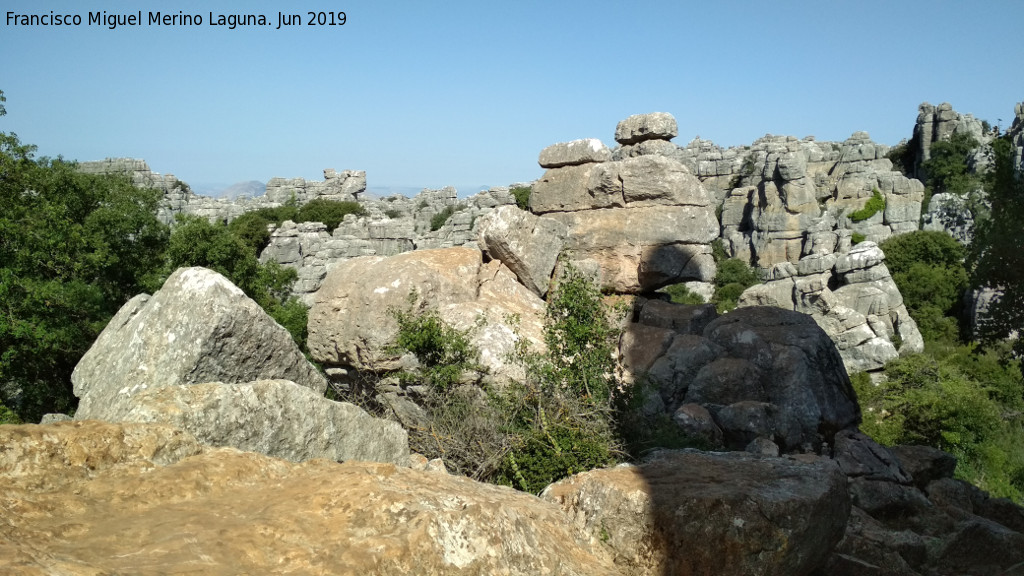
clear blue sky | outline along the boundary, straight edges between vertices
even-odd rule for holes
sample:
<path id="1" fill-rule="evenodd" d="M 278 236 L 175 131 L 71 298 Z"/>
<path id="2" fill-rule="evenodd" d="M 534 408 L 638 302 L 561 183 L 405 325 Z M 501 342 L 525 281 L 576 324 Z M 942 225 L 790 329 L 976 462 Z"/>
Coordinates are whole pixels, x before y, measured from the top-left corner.
<path id="1" fill-rule="evenodd" d="M 838 141 L 864 129 L 877 141 L 892 144 L 910 135 L 920 101 L 951 102 L 956 110 L 1008 125 L 1015 102 L 1024 100 L 1024 46 L 1018 26 L 1024 21 L 1024 0 L 1001 0 L 972 2 L 924 0 L 774 1 L 403 2 L 380 0 L 201 2 L 92 0 L 69 2 L 37 0 L 4 2 L 4 10 L 22 14 L 81 14 L 82 26 L 20 27 L 0 19 L 0 87 L 8 99 L 0 128 L 38 146 L 40 154 L 82 160 L 116 156 L 145 158 L 153 169 L 195 183 L 229 183 L 283 176 L 322 179 L 322 168 L 366 169 L 370 187 L 407 186 L 424 187 L 498 185 L 538 178 L 537 153 L 551 143 L 595 136 L 611 146 L 616 122 L 631 114 L 666 110 L 678 119 L 681 145 L 698 135 L 724 145 L 748 144 L 768 132 Z M 203 26 L 109 28 L 85 25 L 89 11 L 137 12 L 202 14 Z M 345 26 L 275 29 L 278 13 L 345 10 Z M 273 26 L 230 29 L 208 25 L 211 4 L 215 14 L 252 13 L 270 16 Z"/>

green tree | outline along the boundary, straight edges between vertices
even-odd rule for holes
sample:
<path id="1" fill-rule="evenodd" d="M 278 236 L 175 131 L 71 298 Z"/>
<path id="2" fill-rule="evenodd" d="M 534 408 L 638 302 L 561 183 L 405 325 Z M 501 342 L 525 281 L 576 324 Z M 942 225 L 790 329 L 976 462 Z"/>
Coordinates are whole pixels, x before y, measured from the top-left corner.
<path id="1" fill-rule="evenodd" d="M 959 329 L 957 317 L 963 294 L 968 284 L 968 277 L 964 262 L 966 251 L 959 243 L 943 231 L 918 231 L 893 237 L 881 243 L 880 247 L 886 255 L 886 263 L 910 313 L 917 323 L 926 340 L 943 340 L 951 342 L 958 340 Z"/>
<path id="2" fill-rule="evenodd" d="M 161 192 L 135 188 L 127 177 L 79 174 L 73 162 L 33 158 L 35 147 L 22 144 L 14 134 L 0 133 L 0 350 L 0 402 L 16 412 L 22 420 L 35 422 L 46 412 L 71 412 L 77 404 L 71 390 L 70 375 L 75 365 L 119 307 L 130 297 L 159 285 L 161 256 L 169 231 L 156 217 Z"/>
<path id="3" fill-rule="evenodd" d="M 307 307 L 295 298 L 289 296 L 291 288 L 297 277 L 297 272 L 291 268 L 286 268 L 273 261 L 263 264 L 258 261 L 254 249 L 222 223 L 212 223 L 206 219 L 193 216 L 179 216 L 167 246 L 163 273 L 168 274 L 180 267 L 201 266 L 218 272 L 227 278 L 264 309 L 290 332 L 293 338 L 302 349 L 305 344 Z"/>
<path id="4" fill-rule="evenodd" d="M 930 146 L 930 158 L 921 165 L 927 177 L 927 184 L 935 193 L 950 192 L 962 195 L 971 192 L 977 187 L 978 179 L 970 174 L 968 168 L 968 159 L 971 152 L 980 145 L 970 134 L 958 133 L 952 135 L 948 140 L 935 142 Z"/>
<path id="5" fill-rule="evenodd" d="M 978 327 L 983 340 L 990 342 L 1006 338 L 1013 334 L 1024 335 L 1024 236 L 1021 232 L 1021 224 L 1024 220 L 1024 177 L 1014 169 L 1011 143 L 1005 138 L 993 141 L 994 165 L 988 177 L 986 189 L 991 208 L 987 215 L 976 219 L 974 236 L 970 249 L 972 285 L 1000 290 L 1000 295 L 992 304 Z M 1016 345 L 1018 350 L 1024 354 L 1024 338 L 1017 338 Z"/>

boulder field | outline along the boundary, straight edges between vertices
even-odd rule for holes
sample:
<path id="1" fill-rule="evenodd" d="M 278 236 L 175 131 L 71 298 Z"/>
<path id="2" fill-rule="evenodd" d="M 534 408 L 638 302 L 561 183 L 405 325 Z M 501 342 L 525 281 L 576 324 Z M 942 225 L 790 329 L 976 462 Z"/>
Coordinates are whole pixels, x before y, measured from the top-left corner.
<path id="1" fill-rule="evenodd" d="M 614 150 L 594 138 L 556 144 L 540 152 L 541 176 L 524 211 L 511 190 L 497 189 L 475 196 L 436 230 L 431 217 L 456 204 L 455 190 L 427 191 L 421 200 L 373 201 L 367 218 L 347 217 L 331 235 L 320 223 L 282 224 L 262 257 L 300 268 L 301 296 L 309 302 L 309 361 L 284 330 L 224 277 L 203 268 L 178 269 L 154 295 L 139 295 L 124 305 L 78 365 L 72 381 L 81 405 L 71 421 L 0 427 L 0 574 L 127 574 L 762 575 L 1010 575 L 1024 564 L 1024 509 L 954 479 L 955 458 L 925 446 L 883 447 L 857 430 L 861 416 L 848 371 L 875 369 L 897 354 L 920 349 L 921 340 L 875 242 L 910 229 L 920 213 L 921 183 L 894 172 L 886 150 L 859 132 L 841 145 L 769 136 L 744 149 L 722 149 L 701 141 L 677 147 L 678 124 L 669 113 L 629 117 L 616 126 Z M 473 384 L 502 385 L 523 376 L 510 354 L 522 342 L 543 349 L 544 300 L 569 264 L 629 305 L 616 352 L 625 382 L 637 386 L 644 423 L 674 426 L 707 449 L 654 450 L 637 462 L 574 474 L 533 495 L 448 474 L 443 464 L 409 452 L 406 416 L 416 411 L 416 387 L 388 376 L 417 362 L 391 347 L 398 328 L 393 311 L 433 311 L 454 327 L 469 330 L 483 367 Z M 720 237 L 730 254 L 763 266 L 768 279 L 744 292 L 738 309 L 720 316 L 712 305 L 673 305 L 653 292 L 669 283 L 712 281 L 717 271 L 710 244 Z M 259 207 L 291 197 L 361 200 L 366 174 L 330 170 L 322 183 L 274 179 Z M 357 406 L 324 397 L 368 376 L 386 385 L 376 392 L 393 419 L 375 418 Z M 922 110 L 920 130 L 938 133 L 974 124 L 942 107 Z M 224 209 L 193 199 L 174 179 L 160 180 L 179 202 L 170 212 Z M 886 208 L 860 222 L 849 218 L 878 189 Z"/>

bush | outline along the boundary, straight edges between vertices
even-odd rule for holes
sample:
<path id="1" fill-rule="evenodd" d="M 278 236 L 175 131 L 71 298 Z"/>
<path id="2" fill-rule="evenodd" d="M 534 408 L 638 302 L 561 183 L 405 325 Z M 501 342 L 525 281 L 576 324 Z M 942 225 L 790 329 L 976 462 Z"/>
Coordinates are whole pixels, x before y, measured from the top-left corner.
<path id="1" fill-rule="evenodd" d="M 454 206 L 448 206 L 431 218 L 430 225 L 431 231 L 436 231 L 440 229 L 454 213 L 457 208 Z"/>
<path id="2" fill-rule="evenodd" d="M 0 425 L 7 424 L 18 424 L 22 423 L 21 420 L 15 412 L 9 409 L 0 402 Z"/>
<path id="3" fill-rule="evenodd" d="M 691 292 L 684 283 L 672 285 L 663 288 L 661 291 L 669 295 L 672 303 L 687 305 L 698 305 L 706 303 L 704 299 L 701 295 Z"/>
<path id="4" fill-rule="evenodd" d="M 733 258 L 719 261 L 715 282 L 716 289 L 712 299 L 719 313 L 723 313 L 735 308 L 743 291 L 752 286 L 761 282 L 760 274 L 746 263 L 741 260 Z"/>
<path id="5" fill-rule="evenodd" d="M 532 190 L 531 187 L 515 187 L 510 190 L 510 192 L 515 199 L 517 205 L 521 210 L 529 211 L 529 201 Z"/>
<path id="6" fill-rule="evenodd" d="M 517 440 L 498 473 L 496 481 L 533 493 L 568 475 L 613 463 L 622 455 L 619 441 L 615 437 L 612 405 L 619 386 L 613 354 L 619 334 L 610 321 L 614 313 L 605 306 L 597 288 L 572 266 L 568 267 L 549 299 L 546 310 L 545 335 L 547 354 L 540 356 L 525 349 L 525 341 L 521 339 L 519 357 L 526 367 L 527 377 L 510 404 L 517 407 L 513 427 Z"/>
<path id="7" fill-rule="evenodd" d="M 458 383 L 466 371 L 481 371 L 478 360 L 479 353 L 471 344 L 469 333 L 457 330 L 444 323 L 435 309 L 416 314 L 411 311 L 392 310 L 391 312 L 398 324 L 398 334 L 394 345 L 396 349 L 407 351 L 415 355 L 423 367 L 421 377 L 426 384 L 442 392 L 448 391 Z M 410 305 L 416 301 L 417 296 L 413 292 L 410 296 Z"/>
<path id="8" fill-rule="evenodd" d="M 958 194 L 964 194 L 972 191 L 978 185 L 978 180 L 968 173 L 968 158 L 972 151 L 978 147 L 979 143 L 968 134 L 960 133 L 951 135 L 950 140 L 935 142 L 930 146 L 930 158 L 921 165 L 927 177 L 925 184 L 937 192 L 950 192 Z"/>
<path id="9" fill-rule="evenodd" d="M 886 263 L 910 313 L 917 323 L 926 340 L 956 341 L 959 331 L 957 316 L 963 294 L 968 284 L 967 273 L 963 263 L 965 249 L 947 234 L 939 231 L 917 231 L 893 237 L 881 243 L 880 247 L 886 255 Z"/>
<path id="10" fill-rule="evenodd" d="M 323 199 L 315 199 L 306 203 L 298 209 L 296 222 L 320 222 L 326 225 L 328 232 L 333 232 L 348 214 L 352 214 L 358 217 L 364 216 L 368 213 L 358 202 L 350 201 L 335 201 Z"/>
<path id="11" fill-rule="evenodd" d="M 387 217 L 391 219 L 396 219 L 402 217 L 402 212 L 398 210 L 394 209 L 388 209 L 384 211 L 384 212 Z"/>
<path id="12" fill-rule="evenodd" d="M 874 386 L 864 374 L 852 378 L 864 416 L 861 430 L 882 444 L 921 444 L 935 447 L 958 456 L 957 477 L 990 491 L 994 495 L 1024 501 L 1024 456 L 1018 448 L 1024 439 L 1024 421 L 1021 411 L 1023 389 L 1019 378 L 1019 362 L 1010 361 L 1002 365 L 994 363 L 992 358 L 976 357 L 977 351 L 965 346 L 896 359 L 885 368 L 886 381 Z M 1001 385 L 994 386 L 975 378 L 974 374 L 997 374 Z"/>
<path id="13" fill-rule="evenodd" d="M 851 236 L 851 240 L 853 245 L 858 244 L 866 240 L 866 237 L 863 233 L 853 232 Z"/>
<path id="14" fill-rule="evenodd" d="M 872 197 L 868 199 L 864 207 L 849 214 L 849 218 L 854 222 L 860 222 L 869 219 L 877 213 L 884 210 L 886 205 L 885 200 L 881 193 L 878 189 L 874 189 L 872 193 Z"/>

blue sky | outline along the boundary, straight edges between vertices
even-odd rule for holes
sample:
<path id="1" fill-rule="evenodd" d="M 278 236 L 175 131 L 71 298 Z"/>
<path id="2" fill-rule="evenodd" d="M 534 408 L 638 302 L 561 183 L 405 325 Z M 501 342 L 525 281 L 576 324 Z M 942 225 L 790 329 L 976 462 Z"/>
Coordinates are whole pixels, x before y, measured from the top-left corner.
<path id="1" fill-rule="evenodd" d="M 323 168 L 366 170 L 370 188 L 459 186 L 461 193 L 540 177 L 537 155 L 547 144 L 593 136 L 612 146 L 615 123 L 631 114 L 666 110 L 677 117 L 682 145 L 699 135 L 722 145 L 747 144 L 767 133 L 841 140 L 864 129 L 878 142 L 893 144 L 911 133 L 919 102 L 951 102 L 958 111 L 1008 125 L 1015 103 L 1024 99 L 1024 45 L 1016 28 L 1024 19 L 1024 2 L 1018 0 L 966 2 L 900 0 L 818 1 L 452 2 L 335 0 L 218 2 L 92 0 L 88 2 L 6 1 L 3 10 L 23 14 L 81 14 L 81 27 L 20 27 L 0 19 L 0 86 L 8 100 L 0 128 L 38 146 L 40 154 L 84 161 L 119 155 L 146 159 L 154 171 L 173 173 L 186 182 L 224 184 L 282 176 L 321 179 Z M 134 13 L 138 10 L 202 14 L 203 26 L 107 28 L 85 24 L 89 12 Z M 345 26 L 276 28 L 277 12 L 298 13 L 345 10 Z M 265 13 L 275 25 L 229 29 L 209 24 L 210 14 Z"/>

